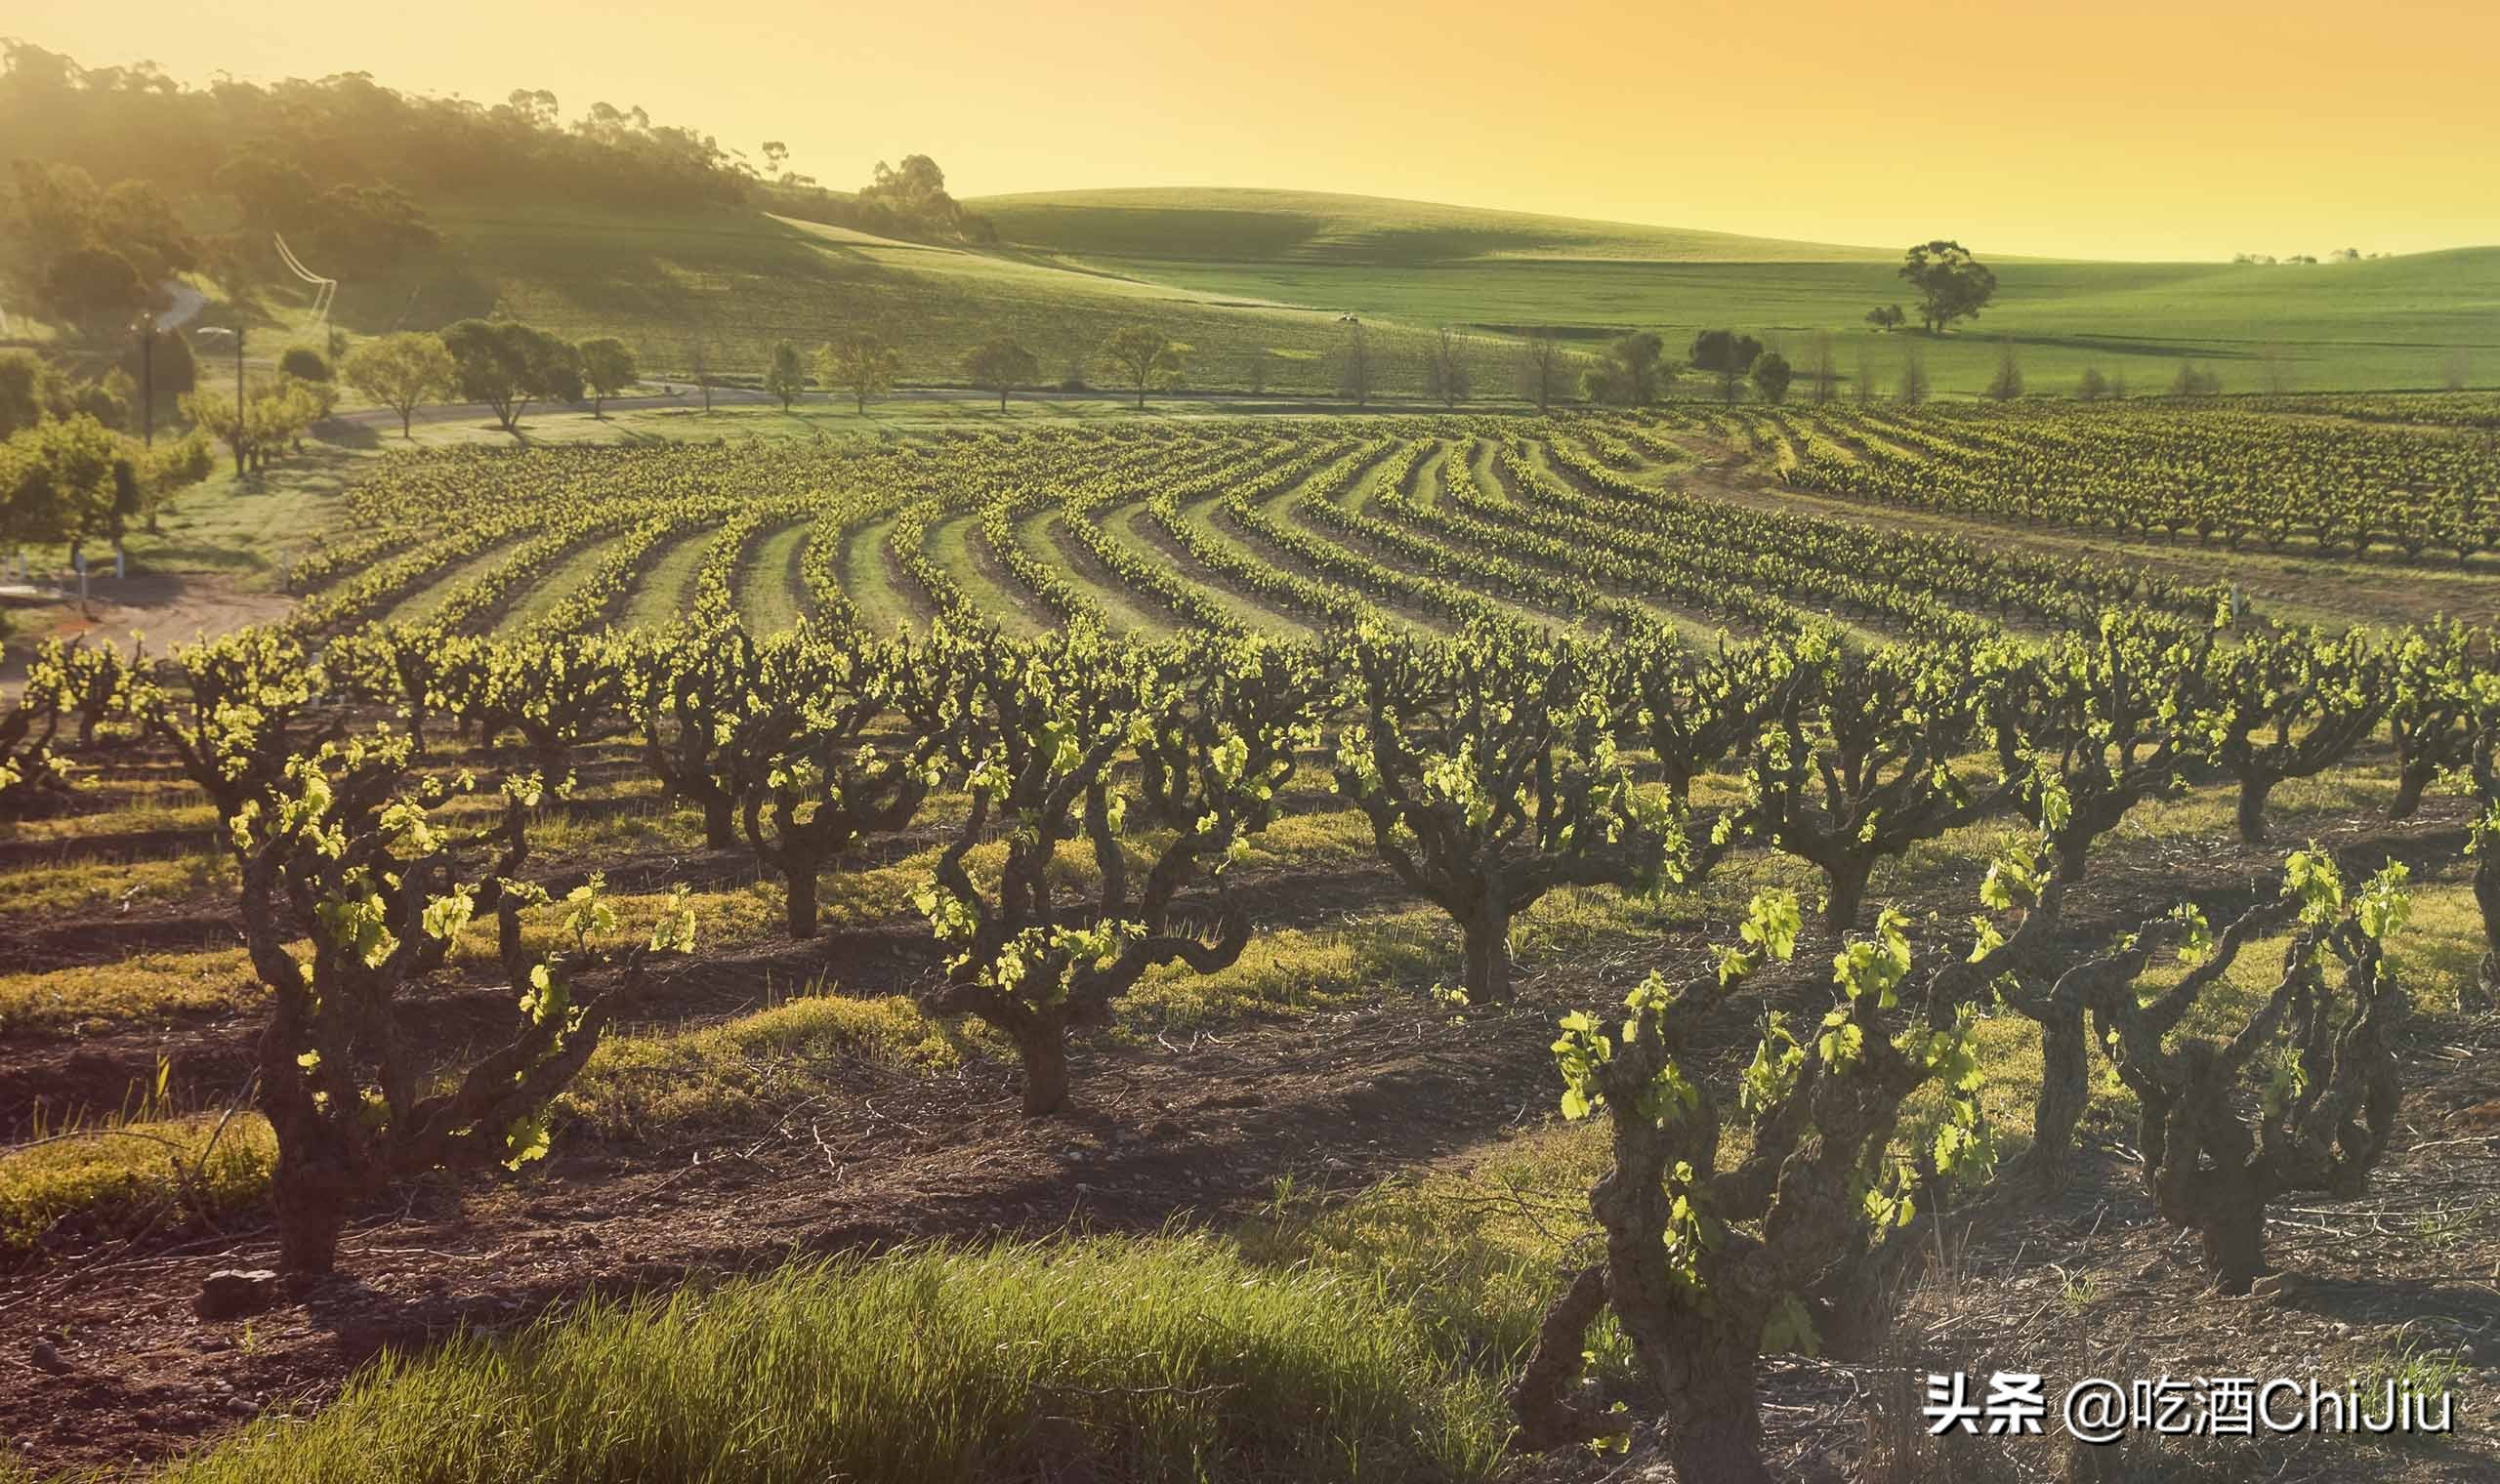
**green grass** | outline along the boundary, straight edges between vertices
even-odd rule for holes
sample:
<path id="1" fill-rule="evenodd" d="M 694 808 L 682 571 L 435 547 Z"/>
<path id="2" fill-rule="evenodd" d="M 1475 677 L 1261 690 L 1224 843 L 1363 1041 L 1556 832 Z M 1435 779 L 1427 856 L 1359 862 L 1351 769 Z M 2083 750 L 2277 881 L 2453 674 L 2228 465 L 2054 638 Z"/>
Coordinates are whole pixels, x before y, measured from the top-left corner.
<path id="1" fill-rule="evenodd" d="M 718 530 L 708 526 L 675 537 L 663 545 L 650 566 L 632 587 L 618 616 L 622 628 L 655 628 L 681 621 L 689 610 L 694 597 L 694 578 Z"/>
<path id="2" fill-rule="evenodd" d="M 854 999 L 822 991 L 818 991 L 759 1012 L 686 1034 L 611 1037 L 603 1042 L 577 1081 L 559 1101 L 563 1119 L 606 1138 L 639 1138 L 658 1130 L 742 1126 L 779 1107 L 785 1094 L 831 1082 L 840 1062 L 935 1071 L 960 1062 L 962 1041 L 955 1031 L 930 1019 L 907 998 Z"/>
<path id="3" fill-rule="evenodd" d="M 275 1157 L 274 1136 L 264 1119 L 248 1113 L 222 1124 L 217 1116 L 154 1117 L 103 1121 L 0 1153 L 0 1257 L 22 1255 L 52 1233 L 126 1236 L 251 1211 L 264 1200 Z"/>
<path id="4" fill-rule="evenodd" d="M 460 1341 L 420 1360 L 387 1359 L 311 1421 L 268 1421 L 165 1476 L 179 1484 L 282 1477 L 389 1481 L 681 1479 L 921 1481 L 1074 1477 L 1146 1481 L 1399 1481 L 1481 1479 L 1495 1471 L 1505 1423 L 1493 1383 L 1437 1359 L 1420 1326 L 1387 1295 L 1327 1271 L 1262 1268 L 1204 1236 L 1000 1247 L 979 1254 L 933 1250 L 810 1265 L 636 1306 L 600 1303 L 503 1342 Z"/>
<path id="5" fill-rule="evenodd" d="M 257 1004 L 263 994 L 244 949 L 227 948 L 193 953 L 141 953 L 113 962 L 0 976 L 0 1035 L 21 1035 L 31 1031 L 60 1034 L 244 1009 Z"/>

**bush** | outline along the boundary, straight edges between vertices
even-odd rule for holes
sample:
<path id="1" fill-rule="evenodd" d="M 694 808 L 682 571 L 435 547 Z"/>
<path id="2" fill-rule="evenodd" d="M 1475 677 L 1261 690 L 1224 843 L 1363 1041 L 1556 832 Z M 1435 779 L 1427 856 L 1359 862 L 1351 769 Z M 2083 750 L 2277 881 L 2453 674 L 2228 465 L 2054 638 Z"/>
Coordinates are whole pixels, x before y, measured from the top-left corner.
<path id="1" fill-rule="evenodd" d="M 312 348 L 299 346 L 286 349 L 279 361 L 280 374 L 304 381 L 326 384 L 332 380 L 332 369 L 325 357 Z"/>

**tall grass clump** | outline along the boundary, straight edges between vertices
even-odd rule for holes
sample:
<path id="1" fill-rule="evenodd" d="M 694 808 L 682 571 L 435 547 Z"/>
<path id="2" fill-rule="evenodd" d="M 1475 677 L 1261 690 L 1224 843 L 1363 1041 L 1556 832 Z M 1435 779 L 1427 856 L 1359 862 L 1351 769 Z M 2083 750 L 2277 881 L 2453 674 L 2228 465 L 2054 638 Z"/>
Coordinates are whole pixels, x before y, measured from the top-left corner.
<path id="1" fill-rule="evenodd" d="M 1364 1287 L 1318 1270 L 1263 1270 L 1201 1235 L 1003 1246 L 979 1252 L 927 1249 L 813 1263 L 640 1304 L 596 1303 L 504 1340 L 461 1340 L 422 1359 L 386 1358 L 311 1421 L 265 1421 L 169 1474 L 179 1484 L 302 1479 L 426 1484 L 632 1479 L 783 1484 L 1065 1479 L 1135 1481 L 1456 1481 L 1489 1477 L 1507 1429 L 1491 1381 L 1437 1363 L 1410 1317 Z"/>

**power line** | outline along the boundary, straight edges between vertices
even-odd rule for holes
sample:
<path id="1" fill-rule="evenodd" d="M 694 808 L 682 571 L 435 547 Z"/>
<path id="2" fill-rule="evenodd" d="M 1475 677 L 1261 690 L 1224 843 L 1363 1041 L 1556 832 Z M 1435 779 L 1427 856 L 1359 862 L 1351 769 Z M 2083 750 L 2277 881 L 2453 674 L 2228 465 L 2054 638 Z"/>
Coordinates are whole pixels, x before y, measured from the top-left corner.
<path id="1" fill-rule="evenodd" d="M 275 248 L 285 266 L 302 280 L 314 286 L 314 298 L 311 327 L 317 327 L 325 321 L 338 287 L 338 281 L 315 273 L 306 268 L 287 246 L 281 234 L 272 232 Z"/>

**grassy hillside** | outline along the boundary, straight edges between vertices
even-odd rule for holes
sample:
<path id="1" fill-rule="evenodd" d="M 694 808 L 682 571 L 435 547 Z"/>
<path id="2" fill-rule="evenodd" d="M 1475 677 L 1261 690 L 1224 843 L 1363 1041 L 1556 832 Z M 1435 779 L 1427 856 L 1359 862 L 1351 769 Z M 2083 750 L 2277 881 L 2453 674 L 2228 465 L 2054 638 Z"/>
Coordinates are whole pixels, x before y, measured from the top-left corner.
<path id="1" fill-rule="evenodd" d="M 1823 244 L 1321 192 L 1223 188 L 1146 187 L 992 196 L 966 203 L 992 221 L 1006 241 L 1059 254 L 1228 262 L 1290 262 L 1412 267 L 1477 260 L 1550 259 L 1649 262 L 1894 261 L 1896 250 Z"/>
<path id="2" fill-rule="evenodd" d="M 1149 321 L 1189 347 L 1186 386 L 1327 392 L 1349 333 L 1339 314 L 1361 315 L 1391 391 L 1417 390 L 1423 335 L 1437 325 L 1463 326 L 1476 340 L 1479 394 L 1511 391 L 1509 336 L 1527 326 L 1557 326 L 1592 350 L 1624 328 L 1657 329 L 1679 348 L 1699 328 L 1729 324 L 1761 336 L 1804 368 L 1825 335 L 1845 385 L 1863 375 L 1889 395 L 1909 353 L 1919 353 L 1938 393 L 1976 393 L 2011 345 L 2033 392 L 2066 392 L 2088 364 L 2125 377 L 2136 393 L 2162 391 L 2189 359 L 2220 372 L 2227 391 L 2262 391 L 2277 375 L 2296 391 L 2436 387 L 2462 347 L 2476 385 L 2500 385 L 2500 249 L 2473 249 L 2354 264 L 2272 268 L 1993 259 L 2002 283 L 1996 307 L 1942 341 L 1866 333 L 1865 309 L 1905 298 L 1891 253 L 1307 193 L 1158 190 L 994 198 L 980 203 L 1010 245 L 988 251 L 902 242 L 745 210 L 637 215 L 577 206 L 430 206 L 448 239 L 445 254 L 393 282 L 347 284 L 337 312 L 353 330 L 435 324 L 499 308 L 575 337 L 616 333 L 637 344 L 654 375 L 684 378 L 699 340 L 720 373 L 755 374 L 778 338 L 812 348 L 845 324 L 875 322 L 904 349 L 907 380 L 955 380 L 964 351 L 994 333 L 1014 334 L 1038 354 L 1046 382 L 1106 379 L 1092 354 L 1113 327 Z"/>
<path id="3" fill-rule="evenodd" d="M 2467 347 L 2479 385 L 2500 383 L 2500 248 L 2470 249 L 2347 265 L 2275 266 L 2066 262 L 1987 255 L 2001 278 L 1997 306 L 1942 342 L 1866 333 L 1865 310 L 1906 298 L 1895 250 L 1849 248 L 1294 192 L 1141 190 L 999 197 L 977 202 L 1009 240 L 1071 263 L 1238 300 L 1292 304 L 1411 325 L 1459 324 L 1500 332 L 1540 324 L 1577 329 L 1593 342 L 1625 327 L 1655 328 L 1679 345 L 1700 328 L 1729 324 L 1759 334 L 1802 363 L 1817 335 L 1830 334 L 1843 377 L 1864 370 L 1889 392 L 1914 346 L 1939 392 L 1976 392 L 1993 376 L 2003 342 L 2012 344 L 2033 391 L 2066 391 L 2089 363 L 2127 377 L 2136 392 L 2161 390 L 2189 359 L 2219 371 L 2229 391 L 2261 390 L 2277 364 L 2290 386 L 2307 391 L 2437 386 L 2454 350 Z"/>

